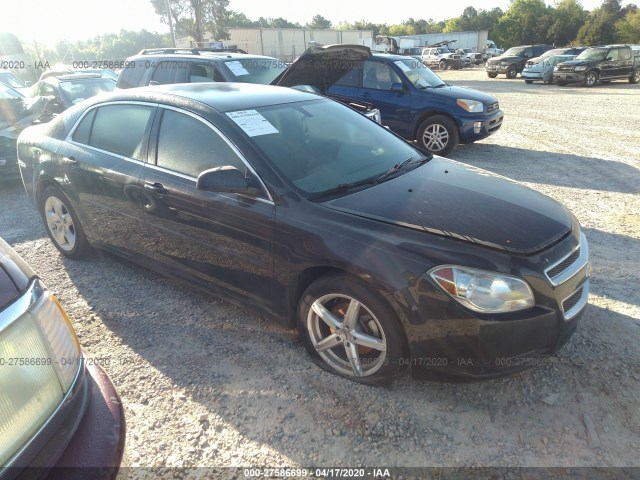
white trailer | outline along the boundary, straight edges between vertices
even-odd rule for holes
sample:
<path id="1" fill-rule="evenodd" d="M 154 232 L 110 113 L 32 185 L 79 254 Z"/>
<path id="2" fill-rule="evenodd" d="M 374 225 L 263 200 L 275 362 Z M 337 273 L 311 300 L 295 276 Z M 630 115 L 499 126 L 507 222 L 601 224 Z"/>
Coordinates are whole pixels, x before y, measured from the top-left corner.
<path id="1" fill-rule="evenodd" d="M 484 53 L 489 42 L 493 44 L 488 38 L 488 30 L 480 30 L 478 31 L 452 32 L 414 35 L 395 37 L 398 42 L 405 40 L 413 40 L 418 42 L 416 46 L 427 46 L 444 41 L 456 41 L 449 47 L 453 49 L 462 48 L 467 48 L 471 49 L 475 52 Z"/>

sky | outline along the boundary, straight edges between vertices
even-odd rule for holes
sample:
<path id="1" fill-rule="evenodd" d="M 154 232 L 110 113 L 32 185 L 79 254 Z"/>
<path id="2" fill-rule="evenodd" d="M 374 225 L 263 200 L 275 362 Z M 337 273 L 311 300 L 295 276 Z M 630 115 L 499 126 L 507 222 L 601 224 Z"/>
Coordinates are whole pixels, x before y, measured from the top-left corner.
<path id="1" fill-rule="evenodd" d="M 72 42 L 92 38 L 97 35 L 126 29 L 137 31 L 143 29 L 162 33 L 168 31 L 168 26 L 162 23 L 148 0 L 8 0 L 8 5 L 3 8 L 1 29 L 13 32 L 23 42 L 27 44 L 36 41 L 42 44 L 52 46 L 59 40 L 66 39 Z M 295 2 L 288 0 L 230 0 L 229 9 L 243 13 L 251 20 L 256 20 L 260 17 L 282 17 L 290 21 L 304 24 L 310 21 L 314 15 L 319 14 L 337 24 L 342 21 L 351 22 L 359 20 L 389 24 L 400 23 L 410 17 L 427 19 L 432 18 L 437 21 L 459 16 L 467 6 L 488 10 L 498 6 L 504 10 L 508 8 L 509 0 L 448 0 L 444 2 L 424 2 L 398 3 L 376 0 L 323 0 L 315 2 L 306 0 Z M 602 0 L 582 0 L 583 5 L 588 11 L 602 4 Z M 406 8 L 394 8 L 405 4 Z M 622 5 L 632 2 L 625 0 Z"/>

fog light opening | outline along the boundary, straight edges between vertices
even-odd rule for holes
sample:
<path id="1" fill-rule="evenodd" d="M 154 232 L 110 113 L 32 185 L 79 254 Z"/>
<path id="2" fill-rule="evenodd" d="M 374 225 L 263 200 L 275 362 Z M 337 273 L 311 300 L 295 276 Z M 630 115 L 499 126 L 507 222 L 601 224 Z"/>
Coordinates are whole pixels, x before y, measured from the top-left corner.
<path id="1" fill-rule="evenodd" d="M 479 134 L 481 132 L 482 128 L 482 122 L 474 122 L 474 126 L 473 129 L 475 134 Z"/>

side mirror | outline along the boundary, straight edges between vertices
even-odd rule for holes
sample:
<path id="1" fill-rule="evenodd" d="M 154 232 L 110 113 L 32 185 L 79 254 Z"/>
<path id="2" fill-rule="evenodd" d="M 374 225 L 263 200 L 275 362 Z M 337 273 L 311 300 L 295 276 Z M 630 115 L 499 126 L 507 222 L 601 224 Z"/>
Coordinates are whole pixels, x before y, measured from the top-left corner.
<path id="1" fill-rule="evenodd" d="M 238 193 L 257 196 L 258 191 L 255 187 L 251 187 L 248 180 L 236 167 L 230 166 L 223 166 L 207 170 L 201 173 L 197 179 L 196 188 L 200 190 L 218 192 Z"/>
<path id="2" fill-rule="evenodd" d="M 404 93 L 404 85 L 400 82 L 395 82 L 391 84 L 390 91 L 396 93 Z"/>

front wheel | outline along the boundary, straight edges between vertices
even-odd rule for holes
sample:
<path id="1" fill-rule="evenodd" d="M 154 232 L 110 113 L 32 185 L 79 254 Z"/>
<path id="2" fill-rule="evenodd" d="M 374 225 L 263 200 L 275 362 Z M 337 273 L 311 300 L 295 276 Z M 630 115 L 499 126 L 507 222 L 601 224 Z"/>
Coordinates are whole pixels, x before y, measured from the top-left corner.
<path id="1" fill-rule="evenodd" d="M 445 70 L 447 67 L 447 62 L 445 60 L 441 60 L 438 65 L 440 69 Z"/>
<path id="2" fill-rule="evenodd" d="M 634 84 L 640 83 L 640 68 L 637 68 L 629 78 L 629 83 Z"/>
<path id="3" fill-rule="evenodd" d="M 531 84 L 534 82 L 531 80 L 525 80 L 525 83 L 527 84 Z"/>
<path id="4" fill-rule="evenodd" d="M 440 155 L 447 155 L 456 147 L 459 142 L 459 135 L 457 127 L 453 120 L 448 117 L 440 115 L 436 115 L 426 119 L 421 125 L 418 130 L 417 141 L 422 148 L 426 149 L 435 154 Z"/>
<path id="5" fill-rule="evenodd" d="M 72 258 L 80 258 L 88 251 L 89 245 L 78 218 L 68 199 L 58 187 L 54 186 L 50 186 L 45 188 L 39 198 L 39 208 L 47 229 L 47 231 L 55 246 L 63 255 Z"/>
<path id="6" fill-rule="evenodd" d="M 401 327 L 394 312 L 363 284 L 356 280 L 345 276 L 330 275 L 319 279 L 308 288 L 303 295 L 298 308 L 298 329 L 306 348 L 316 363 L 327 371 L 361 383 L 373 385 L 383 385 L 391 383 L 398 375 L 403 348 Z"/>
<path id="7" fill-rule="evenodd" d="M 497 74 L 495 73 L 487 73 L 487 76 L 490 78 L 496 78 L 497 76 Z"/>
<path id="8" fill-rule="evenodd" d="M 516 78 L 518 72 L 516 67 L 515 65 L 511 65 L 508 70 L 506 74 L 506 76 L 508 79 L 512 79 Z"/>
<path id="9" fill-rule="evenodd" d="M 598 77 L 599 79 L 598 73 L 595 71 L 589 71 L 585 76 L 584 83 L 586 87 L 591 87 L 595 86 L 598 82 Z"/>

